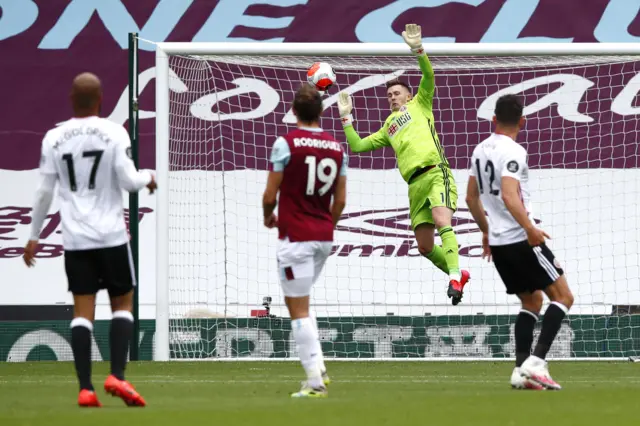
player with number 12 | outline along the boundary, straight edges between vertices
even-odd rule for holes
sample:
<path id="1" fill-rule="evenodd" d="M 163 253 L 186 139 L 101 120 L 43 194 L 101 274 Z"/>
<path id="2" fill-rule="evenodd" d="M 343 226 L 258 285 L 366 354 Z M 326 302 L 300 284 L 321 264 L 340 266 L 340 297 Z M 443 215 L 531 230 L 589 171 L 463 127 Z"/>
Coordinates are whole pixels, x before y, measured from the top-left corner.
<path id="1" fill-rule="evenodd" d="M 494 120 L 496 131 L 473 150 L 466 201 L 474 219 L 482 232 L 483 258 L 492 259 L 509 295 L 514 294 L 521 300 L 521 309 L 517 317 L 514 330 L 515 340 L 516 364 L 511 377 L 511 384 L 514 389 L 555 390 L 562 388 L 550 376 L 545 358 L 574 300 L 560 264 L 545 242 L 546 232 L 537 227 L 533 219 L 530 200 L 529 175 L 526 150 L 515 141 L 520 130 L 524 125 L 523 104 L 516 95 L 509 94 L 501 96 L 496 103 Z M 531 354 L 534 330 L 543 302 L 543 292 L 549 297 L 551 303 L 544 315 L 541 332 L 535 347 Z"/>

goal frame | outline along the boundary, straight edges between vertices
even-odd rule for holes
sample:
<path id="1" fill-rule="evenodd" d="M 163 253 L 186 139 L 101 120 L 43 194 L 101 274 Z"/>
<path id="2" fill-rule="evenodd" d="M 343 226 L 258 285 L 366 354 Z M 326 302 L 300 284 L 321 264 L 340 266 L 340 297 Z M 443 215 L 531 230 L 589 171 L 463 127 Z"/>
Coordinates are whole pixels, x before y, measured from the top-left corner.
<path id="1" fill-rule="evenodd" d="M 169 187 L 168 171 L 169 167 L 169 57 L 177 55 L 211 55 L 222 56 L 227 55 L 266 56 L 270 55 L 291 56 L 405 56 L 411 55 L 405 43 L 263 43 L 181 42 L 164 42 L 156 44 L 155 66 L 156 70 L 155 84 L 156 98 L 156 179 L 160 189 L 157 193 L 156 224 L 156 313 L 153 360 L 158 361 L 170 361 L 169 308 L 169 261 L 168 257 L 169 237 L 169 218 L 168 214 L 169 196 L 165 189 Z M 426 50 L 429 56 L 537 56 L 582 55 L 640 55 L 640 43 L 437 43 L 427 45 Z M 620 361 L 628 358 L 571 358 L 572 361 Z M 513 358 L 488 358 L 487 361 L 511 360 Z M 441 361 L 459 361 L 462 359 L 437 359 Z M 478 358 L 462 360 L 473 361 L 485 360 Z M 401 358 L 393 360 L 409 360 L 412 358 Z M 373 359 L 368 361 L 379 361 L 382 359 Z"/>

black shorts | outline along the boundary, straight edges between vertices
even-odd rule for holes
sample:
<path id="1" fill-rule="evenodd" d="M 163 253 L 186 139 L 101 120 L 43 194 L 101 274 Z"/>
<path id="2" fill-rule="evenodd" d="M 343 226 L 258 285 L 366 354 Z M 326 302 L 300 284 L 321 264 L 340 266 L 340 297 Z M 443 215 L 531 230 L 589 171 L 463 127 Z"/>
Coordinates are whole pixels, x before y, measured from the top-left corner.
<path id="1" fill-rule="evenodd" d="M 526 240 L 517 243 L 499 246 L 491 246 L 492 259 L 500 276 L 506 287 L 508 294 L 532 293 L 537 290 L 543 290 L 558 279 L 564 273 L 559 263 L 549 248 L 544 244 L 537 247 L 531 247 Z"/>
<path id="2" fill-rule="evenodd" d="M 64 254 L 65 258 L 65 268 L 70 292 L 76 295 L 86 295 L 95 294 L 102 289 L 106 289 L 111 297 L 120 296 L 132 290 L 135 284 L 134 268 L 130 252 L 129 243 L 120 246 L 87 250 L 66 250 Z"/>

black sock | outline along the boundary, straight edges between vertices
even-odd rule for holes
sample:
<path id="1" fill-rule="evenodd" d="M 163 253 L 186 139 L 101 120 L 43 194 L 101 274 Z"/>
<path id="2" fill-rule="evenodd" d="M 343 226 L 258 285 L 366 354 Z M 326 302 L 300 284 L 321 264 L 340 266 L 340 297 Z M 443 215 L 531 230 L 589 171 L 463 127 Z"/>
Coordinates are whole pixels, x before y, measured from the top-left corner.
<path id="1" fill-rule="evenodd" d="M 71 343 L 77 375 L 81 389 L 94 390 L 91 380 L 91 341 L 92 323 L 87 319 L 78 317 L 73 320 L 71 324 Z"/>
<path id="2" fill-rule="evenodd" d="M 111 322 L 110 337 L 111 374 L 120 380 L 124 380 L 124 373 L 129 351 L 129 346 L 133 331 L 133 317 L 131 313 L 127 311 L 115 311 Z"/>
<path id="3" fill-rule="evenodd" d="M 542 325 L 542 329 L 536 346 L 533 353 L 534 355 L 544 360 L 557 334 L 568 309 L 557 302 L 552 302 L 551 304 L 545 313 Z"/>
<path id="4" fill-rule="evenodd" d="M 533 339 L 533 334 L 535 325 L 538 319 L 536 315 L 529 311 L 522 309 L 516 319 L 514 331 L 515 336 L 516 360 L 516 367 L 520 367 L 526 359 L 530 356 Z"/>

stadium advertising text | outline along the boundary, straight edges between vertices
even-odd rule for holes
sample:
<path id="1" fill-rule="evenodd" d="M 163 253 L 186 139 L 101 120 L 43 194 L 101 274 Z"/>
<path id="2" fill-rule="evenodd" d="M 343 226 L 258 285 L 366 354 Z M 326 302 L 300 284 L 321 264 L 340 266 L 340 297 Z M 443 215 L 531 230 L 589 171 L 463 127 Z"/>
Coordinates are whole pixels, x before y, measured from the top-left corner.
<path id="1" fill-rule="evenodd" d="M 433 358 L 467 357 L 482 358 L 496 358 L 513 357 L 515 350 L 513 335 L 515 316 L 479 316 L 395 317 L 348 317 L 319 319 L 319 332 L 325 357 L 394 358 L 416 357 Z M 180 322 L 176 323 L 171 336 L 171 349 L 176 358 L 227 358 L 231 357 L 272 358 L 297 357 L 288 319 L 265 319 L 189 320 L 189 330 L 180 331 Z M 640 323 L 640 316 L 598 318 L 570 315 L 561 328 L 549 355 L 554 358 L 631 356 L 637 353 L 638 338 L 632 332 Z M 0 361 L 17 362 L 39 360 L 72 360 L 69 321 L 50 321 L 46 322 L 0 322 L 5 332 L 0 338 Z M 95 325 L 92 343 L 92 356 L 94 360 L 109 360 L 109 321 L 99 321 Z M 140 325 L 140 359 L 152 359 L 155 326 L 153 320 L 141 320 Z M 615 332 L 615 338 L 607 338 L 609 331 Z M 535 333 L 535 340 L 539 332 L 539 327 Z"/>
<path id="2" fill-rule="evenodd" d="M 23 255 L 24 251 L 24 236 L 28 231 L 17 229 L 25 227 L 30 230 L 31 220 L 31 207 L 6 206 L 0 206 L 0 259 L 5 259 L 19 257 Z M 53 234 L 61 234 L 60 223 L 60 215 L 59 211 L 47 215 L 43 229 L 40 235 L 40 244 L 35 257 L 42 259 L 55 258 L 63 255 L 63 247 L 58 238 L 53 244 L 50 238 Z M 142 221 L 143 217 L 153 211 L 151 208 L 141 207 L 139 210 L 139 220 Z M 125 222 L 129 227 L 129 210 L 125 208 Z"/>
<path id="3" fill-rule="evenodd" d="M 24 0 L 20 1 L 2 0 L 0 6 L 3 11 L 0 21 L 0 40 L 18 36 L 47 17 L 48 24 L 38 44 L 39 49 L 67 49 L 91 25 L 101 24 L 120 48 L 127 48 L 127 32 L 140 32 L 141 37 L 158 42 L 172 40 L 177 31 L 182 37 L 181 41 L 226 41 L 230 42 L 263 41 L 269 42 L 318 41 L 341 41 L 386 42 L 398 40 L 392 24 L 407 11 L 420 18 L 422 14 L 431 18 L 425 42 L 570 42 L 575 41 L 640 42 L 632 24 L 638 12 L 637 3 L 625 0 L 611 0 L 587 5 L 579 0 L 504 0 L 502 4 L 485 0 L 422 0 L 370 1 L 364 6 L 356 0 L 343 0 L 339 7 L 326 8 L 321 0 L 221 0 L 215 3 L 198 0 L 161 0 L 153 2 L 85 0 L 71 0 L 65 7 L 45 5 L 44 1 Z M 568 12 L 578 25 L 560 30 L 554 24 L 544 25 L 545 22 L 561 22 Z M 347 15 L 353 15 L 343 32 L 332 31 L 335 26 L 322 24 L 342 19 Z M 472 15 L 478 22 L 476 26 L 460 25 L 462 17 Z M 153 45 L 141 44 L 142 49 L 153 50 Z M 194 23 L 196 14 L 207 17 Z M 146 22 L 132 17 L 147 16 Z M 94 15 L 98 15 L 99 21 L 91 20 Z M 314 27 L 314 33 L 309 34 L 309 27 Z"/>
<path id="4" fill-rule="evenodd" d="M 495 102 L 500 96 L 510 93 L 523 93 L 538 88 L 554 87 L 550 91 L 533 103 L 526 105 L 524 115 L 534 115 L 554 105 L 558 105 L 557 114 L 565 120 L 576 123 L 587 123 L 595 121 L 594 117 L 584 113 L 582 103 L 587 92 L 595 83 L 589 79 L 576 74 L 558 73 L 547 76 L 527 79 L 495 91 L 481 101 L 477 109 L 477 117 L 488 121 L 492 119 Z M 280 93 L 266 82 L 258 78 L 244 77 L 232 80 L 229 84 L 236 87 L 206 94 L 196 99 L 190 104 L 189 109 L 193 116 L 205 121 L 250 120 L 266 117 L 282 107 Z M 615 92 L 608 106 L 611 112 L 623 117 L 640 113 L 640 108 L 633 102 L 640 90 L 640 73 Z M 404 69 L 392 73 L 365 77 L 350 85 L 340 89 L 355 94 L 382 85 L 386 82 L 404 74 Z M 255 108 L 239 107 L 237 111 L 221 112 L 218 106 L 227 102 L 231 98 L 245 95 L 256 96 L 259 100 Z M 120 99 L 108 118 L 123 125 L 128 118 L 127 87 L 121 92 Z M 189 89 L 172 71 L 169 88 L 173 93 L 184 93 Z M 155 76 L 155 67 L 140 73 L 140 89 L 142 92 Z M 337 103 L 337 92 L 326 98 L 322 104 L 326 110 Z M 281 123 L 295 124 L 295 117 L 290 108 Z M 141 111 L 140 119 L 155 118 L 155 111 Z M 404 116 L 400 116 L 394 133 L 405 124 Z"/>

